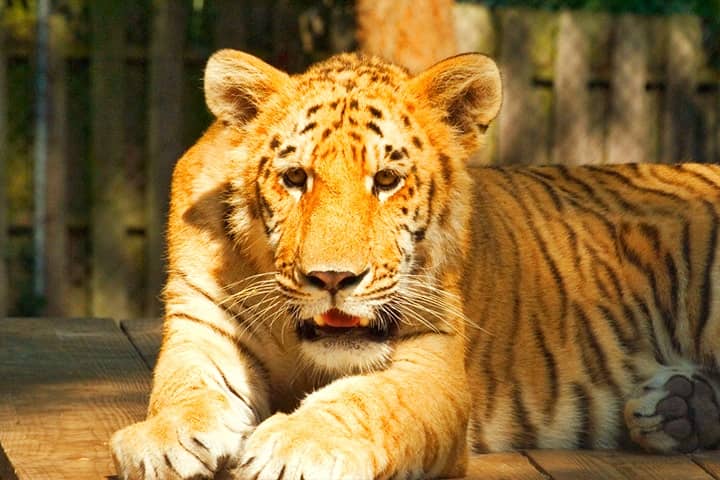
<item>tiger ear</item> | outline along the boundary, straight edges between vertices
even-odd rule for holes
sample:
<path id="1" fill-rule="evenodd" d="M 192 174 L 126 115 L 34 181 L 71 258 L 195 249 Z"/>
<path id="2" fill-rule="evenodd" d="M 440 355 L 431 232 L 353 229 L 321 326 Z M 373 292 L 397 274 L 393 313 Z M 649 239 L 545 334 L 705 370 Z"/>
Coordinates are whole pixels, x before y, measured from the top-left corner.
<path id="1" fill-rule="evenodd" d="M 208 61 L 205 71 L 204 80 L 204 88 L 206 103 L 211 112 L 219 119 L 231 124 L 242 125 L 250 121 L 256 116 L 261 105 L 273 94 L 283 89 L 289 80 L 289 76 L 257 58 L 251 55 L 236 50 L 224 49 L 213 54 Z"/>
<path id="2" fill-rule="evenodd" d="M 496 117 L 500 109 L 502 98 L 502 85 L 499 70 L 494 61 L 485 55 L 474 53 L 467 53 L 448 58 L 434 65 L 410 80 L 411 91 L 416 97 L 423 98 L 433 106 L 443 112 L 445 121 L 455 128 L 466 148 L 473 151 L 480 147 L 482 136 L 492 120 Z"/>

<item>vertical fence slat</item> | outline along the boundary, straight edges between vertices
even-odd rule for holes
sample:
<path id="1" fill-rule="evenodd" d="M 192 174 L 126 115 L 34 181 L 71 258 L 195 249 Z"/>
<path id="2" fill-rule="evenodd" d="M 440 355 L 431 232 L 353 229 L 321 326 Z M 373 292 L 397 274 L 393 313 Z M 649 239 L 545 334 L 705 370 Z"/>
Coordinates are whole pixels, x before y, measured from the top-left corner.
<path id="1" fill-rule="evenodd" d="M 182 152 L 182 96 L 183 56 L 186 18 L 187 14 L 183 0 L 155 0 L 154 5 L 154 14 L 150 53 L 149 118 L 148 142 L 149 152 L 147 172 L 147 202 L 146 206 L 147 218 L 146 230 L 147 246 L 147 284 L 146 315 L 156 316 L 160 310 L 159 297 L 164 279 L 164 231 L 166 220 L 172 170 L 175 163 Z"/>
<path id="2" fill-rule="evenodd" d="M 247 30 L 245 25 L 248 9 L 247 10 L 246 0 L 215 0 L 214 2 L 217 14 L 215 25 L 214 38 L 214 45 L 216 49 L 224 48 L 245 49 L 246 41 Z"/>
<path id="3" fill-rule="evenodd" d="M 697 131 L 698 109 L 696 102 L 696 93 L 698 81 L 698 74 L 701 58 L 701 26 L 698 17 L 683 15 L 673 15 L 668 18 L 667 30 L 666 84 L 662 132 L 662 163 L 669 163 L 692 160 L 697 157 L 698 151 Z"/>
<path id="4" fill-rule="evenodd" d="M 499 164 L 523 163 L 529 156 L 529 148 L 528 141 L 531 137 L 533 126 L 525 110 L 529 103 L 530 90 L 532 85 L 533 69 L 527 40 L 530 35 L 530 26 L 525 16 L 520 11 L 510 10 L 501 13 L 501 50 L 499 58 L 504 83 L 503 90 L 503 102 L 499 118 Z"/>
<path id="5" fill-rule="evenodd" d="M 7 151 L 7 125 L 8 103 L 6 46 L 4 29 L 0 27 L 0 320 L 6 316 L 9 311 L 7 257 L 8 249 L 7 226 L 7 212 L 8 198 L 6 194 Z M 3 6 L 0 6 L 0 14 L 2 14 Z"/>
<path id="6" fill-rule="evenodd" d="M 555 63 L 555 77 L 553 85 L 554 100 L 554 122 L 552 156 L 553 163 L 570 164 L 579 164 L 588 163 L 589 117 L 589 81 L 590 67 L 588 41 L 581 27 L 578 13 L 566 11 L 560 14 Z"/>
<path id="7" fill-rule="evenodd" d="M 646 87 L 648 82 L 648 36 L 647 24 L 642 17 L 626 14 L 617 19 L 613 34 L 613 51 L 610 83 L 611 87 L 611 101 L 607 143 L 607 163 L 630 163 L 645 162 L 649 160 L 649 127 L 652 122 L 650 115 L 649 98 Z"/>
<path id="8" fill-rule="evenodd" d="M 46 266 L 48 287 L 47 294 L 46 315 L 61 317 L 69 314 L 69 298 L 68 241 L 67 214 L 68 204 L 66 195 L 67 127 L 67 73 L 65 55 L 65 46 L 67 39 L 64 35 L 66 28 L 63 15 L 53 13 L 50 17 L 49 68 L 49 109 L 48 136 L 46 229 L 48 241 L 46 247 Z"/>
<path id="9" fill-rule="evenodd" d="M 92 32 L 91 63 L 91 96 L 92 161 L 91 263 L 92 277 L 91 281 L 92 315 L 100 317 L 116 317 L 125 315 L 128 307 L 126 225 L 126 181 L 125 177 L 123 107 L 124 102 L 125 18 L 125 3 L 112 0 L 97 0 L 91 3 Z"/>
<path id="10" fill-rule="evenodd" d="M 482 5 L 455 4 L 454 15 L 455 29 L 459 52 L 479 52 L 495 58 L 496 52 L 496 31 L 492 14 L 490 9 Z M 475 166 L 488 165 L 496 162 L 498 129 L 496 119 L 485 134 L 485 142 L 482 149 L 469 159 L 469 166 Z"/>
<path id="11" fill-rule="evenodd" d="M 501 36 L 499 62 L 504 84 L 504 98 L 498 122 L 498 160 L 500 164 L 534 164 L 547 163 L 547 138 L 549 118 L 549 110 L 548 93 L 534 84 L 536 73 L 545 66 L 547 59 L 542 56 L 548 54 L 543 45 L 548 42 L 547 27 L 553 19 L 546 14 L 522 9 L 506 9 L 500 13 Z"/>

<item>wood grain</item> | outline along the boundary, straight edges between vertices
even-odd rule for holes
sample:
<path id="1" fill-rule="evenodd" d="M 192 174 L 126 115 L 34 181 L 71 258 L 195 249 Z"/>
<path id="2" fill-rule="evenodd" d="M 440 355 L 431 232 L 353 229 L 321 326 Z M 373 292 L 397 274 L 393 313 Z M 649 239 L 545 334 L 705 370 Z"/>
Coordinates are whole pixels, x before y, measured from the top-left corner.
<path id="1" fill-rule="evenodd" d="M 693 460 L 717 480 L 720 480 L 720 451 L 713 451 L 711 452 L 705 452 L 692 455 Z"/>
<path id="2" fill-rule="evenodd" d="M 667 29 L 666 85 L 663 118 L 663 128 L 662 143 L 663 149 L 661 161 L 666 163 L 697 160 L 699 144 L 697 137 L 698 127 L 698 107 L 696 97 L 699 70 L 701 63 L 702 27 L 697 17 L 685 15 L 675 15 L 668 18 Z"/>
<path id="3" fill-rule="evenodd" d="M 6 316 L 10 306 L 8 296 L 8 271 L 7 267 L 6 254 L 9 250 L 7 234 L 8 218 L 6 210 L 7 201 L 6 194 L 6 187 L 8 163 L 7 133 L 8 127 L 7 116 L 8 112 L 7 77 L 7 62 L 5 44 L 5 29 L 0 29 L 0 205 L 4 206 L 0 210 L 0 252 L 4 252 L 0 256 L 0 320 Z"/>
<path id="4" fill-rule="evenodd" d="M 579 14 L 569 11 L 560 13 L 557 40 L 557 54 L 555 60 L 555 80 L 553 84 L 554 104 L 554 119 L 555 123 L 553 133 L 552 162 L 560 164 L 579 164 L 588 163 L 589 151 L 589 124 L 590 100 L 588 87 L 590 75 L 589 44 L 587 36 L 583 30 Z"/>
<path id="5" fill-rule="evenodd" d="M 129 257 L 126 244 L 126 223 L 128 216 L 128 206 L 125 201 L 129 194 L 124 158 L 124 118 L 122 114 L 125 100 L 124 76 L 125 66 L 126 3 L 112 0 L 98 0 L 91 3 L 92 34 L 93 38 L 90 71 L 91 93 L 91 129 L 92 133 L 91 148 L 92 167 L 91 262 L 91 313 L 97 317 L 126 316 L 129 302 L 126 261 Z"/>
<path id="6" fill-rule="evenodd" d="M 649 160 L 649 127 L 652 123 L 652 119 L 649 115 L 648 95 L 646 91 L 648 75 L 648 42 L 647 23 L 643 17 L 627 14 L 617 18 L 613 34 L 614 46 L 612 58 L 611 97 L 610 117 L 608 123 L 607 152 L 607 163 L 618 163 L 644 162 Z"/>
<path id="7" fill-rule="evenodd" d="M 158 318 L 147 318 L 143 319 L 122 320 L 120 323 L 122 329 L 140 354 L 145 363 L 151 371 L 155 366 L 162 339 L 162 320 Z"/>
<path id="8" fill-rule="evenodd" d="M 468 469 L 465 479 L 470 480 L 499 480 L 503 479 L 522 480 L 541 480 L 549 478 L 537 470 L 530 462 L 527 457 L 520 453 L 492 453 L 494 454 L 474 455 L 470 457 Z"/>
<path id="9" fill-rule="evenodd" d="M 534 464 L 538 466 L 553 479 L 558 480 L 574 479 L 593 480 L 617 479 L 638 480 L 665 480 L 675 478 L 681 478 L 685 480 L 710 480 L 714 478 L 689 458 L 683 455 L 671 456 L 609 451 L 570 451 L 537 450 L 527 452 Z"/>
<path id="10" fill-rule="evenodd" d="M 8 319 L 0 323 L 0 442 L 20 479 L 99 479 L 115 473 L 106 443 L 113 432 L 126 425 L 144 419 L 150 383 L 149 372 L 121 330 L 111 320 Z"/>

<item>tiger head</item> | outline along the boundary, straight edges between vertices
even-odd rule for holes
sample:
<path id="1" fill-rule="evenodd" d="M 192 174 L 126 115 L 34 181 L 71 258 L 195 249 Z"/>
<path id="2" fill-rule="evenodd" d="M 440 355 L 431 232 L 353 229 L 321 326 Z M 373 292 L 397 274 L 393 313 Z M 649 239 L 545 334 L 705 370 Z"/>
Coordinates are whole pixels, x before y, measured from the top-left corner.
<path id="1" fill-rule="evenodd" d="M 392 353 L 394 338 L 430 330 L 461 332 L 459 306 L 452 294 L 457 284 L 462 258 L 467 247 L 471 189 L 464 162 L 480 145 L 484 131 L 499 111 L 501 96 L 500 74 L 491 59 L 475 53 L 448 58 L 413 78 L 401 68 L 373 57 L 356 54 L 340 54 L 296 76 L 288 75 L 245 53 L 223 49 L 212 56 L 205 72 L 206 103 L 222 125 L 237 135 L 236 147 L 227 157 L 231 168 L 228 229 L 260 272 L 273 272 L 275 286 L 299 338 L 301 352 L 316 365 L 335 372 L 362 371 L 384 364 Z"/>

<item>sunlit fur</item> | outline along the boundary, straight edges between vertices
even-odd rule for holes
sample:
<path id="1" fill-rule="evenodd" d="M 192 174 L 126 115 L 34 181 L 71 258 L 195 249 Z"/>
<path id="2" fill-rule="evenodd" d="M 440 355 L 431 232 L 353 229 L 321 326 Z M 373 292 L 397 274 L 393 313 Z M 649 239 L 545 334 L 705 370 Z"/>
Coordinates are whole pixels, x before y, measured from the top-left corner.
<path id="1" fill-rule="evenodd" d="M 174 174 L 168 234 L 169 276 L 165 292 L 165 333 L 146 421 L 121 430 L 111 441 L 115 462 L 124 478 L 191 477 L 230 467 L 239 478 L 429 478 L 462 474 L 467 452 L 523 448 L 617 447 L 627 435 L 621 412 L 630 394 L 665 366 L 683 363 L 692 374 L 718 370 L 720 324 L 715 289 L 720 168 L 707 165 L 657 166 L 466 168 L 466 159 L 481 146 L 484 130 L 500 109 L 500 78 L 494 62 L 480 55 L 455 56 L 414 77 L 375 58 L 343 54 L 291 77 L 240 51 L 220 51 L 209 61 L 205 81 L 207 104 L 218 120 L 178 163 Z M 374 341 L 360 334 L 301 341 L 297 328 L 332 307 L 361 318 L 390 335 Z M 304 274 L 315 271 L 351 272 L 361 280 L 333 295 L 309 282 Z M 389 168 L 400 180 L 389 189 L 378 188 L 374 175 Z M 308 177 L 300 186 L 286 182 L 285 173 L 301 167 Z"/>

